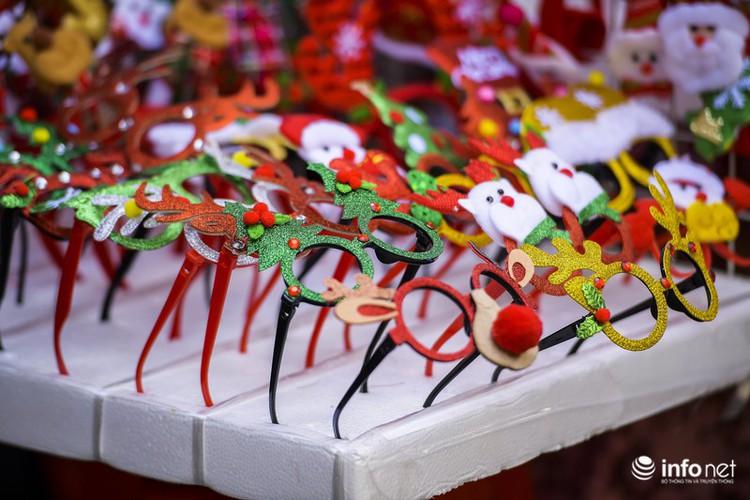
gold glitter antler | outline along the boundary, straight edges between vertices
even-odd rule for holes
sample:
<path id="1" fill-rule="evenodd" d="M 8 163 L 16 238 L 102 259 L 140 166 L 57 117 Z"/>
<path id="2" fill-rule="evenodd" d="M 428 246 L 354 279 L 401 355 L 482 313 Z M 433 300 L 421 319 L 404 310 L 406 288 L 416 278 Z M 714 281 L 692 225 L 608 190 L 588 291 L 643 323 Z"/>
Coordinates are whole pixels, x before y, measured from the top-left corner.
<path id="1" fill-rule="evenodd" d="M 674 240 L 679 240 L 683 238 L 681 231 L 681 226 L 687 227 L 685 217 L 676 207 L 671 194 L 665 182 L 659 173 L 655 171 L 653 174 L 659 185 L 660 189 L 652 184 L 649 185 L 649 190 L 655 201 L 659 204 L 661 211 L 654 207 L 650 207 L 650 212 L 656 222 L 669 232 Z M 688 236 L 689 240 L 694 238 Z"/>
<path id="2" fill-rule="evenodd" d="M 587 269 L 601 274 L 607 266 L 602 260 L 602 249 L 597 243 L 587 240 L 583 242 L 584 253 L 578 253 L 571 244 L 560 238 L 554 238 L 551 243 L 559 251 L 555 254 L 549 254 L 539 248 L 529 245 L 524 245 L 520 248 L 529 255 L 536 267 L 555 267 L 556 271 L 548 277 L 549 282 L 555 285 L 565 282 L 575 271 Z"/>

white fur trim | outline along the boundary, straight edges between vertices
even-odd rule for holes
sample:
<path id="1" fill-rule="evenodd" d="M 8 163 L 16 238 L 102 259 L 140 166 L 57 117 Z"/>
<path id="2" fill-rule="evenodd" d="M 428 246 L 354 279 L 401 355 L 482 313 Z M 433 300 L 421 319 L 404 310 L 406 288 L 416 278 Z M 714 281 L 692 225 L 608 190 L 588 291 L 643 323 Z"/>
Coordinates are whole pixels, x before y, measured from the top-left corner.
<path id="1" fill-rule="evenodd" d="M 616 158 L 621 152 L 629 149 L 632 143 L 640 139 L 656 137 L 671 137 L 675 131 L 671 122 L 658 112 L 638 102 L 629 101 L 623 104 L 606 109 L 598 113 L 595 120 L 585 121 L 569 121 L 552 127 L 544 134 L 547 146 L 571 164 L 575 165 L 598 162 L 603 162 Z"/>

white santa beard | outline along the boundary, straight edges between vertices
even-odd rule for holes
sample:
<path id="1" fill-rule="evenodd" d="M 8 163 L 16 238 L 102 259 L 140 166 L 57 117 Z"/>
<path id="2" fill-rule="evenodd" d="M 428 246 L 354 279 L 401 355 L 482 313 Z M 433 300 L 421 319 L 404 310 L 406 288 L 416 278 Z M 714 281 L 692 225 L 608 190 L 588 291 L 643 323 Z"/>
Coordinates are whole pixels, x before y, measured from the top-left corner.
<path id="1" fill-rule="evenodd" d="M 666 57 L 666 69 L 673 83 L 689 93 L 697 93 L 725 88 L 735 82 L 739 77 L 743 67 L 742 54 L 744 47 L 744 41 L 733 33 L 721 27 L 716 33 L 713 38 L 707 41 L 699 51 L 692 38 L 685 29 L 666 37 L 665 44 L 667 48 Z"/>

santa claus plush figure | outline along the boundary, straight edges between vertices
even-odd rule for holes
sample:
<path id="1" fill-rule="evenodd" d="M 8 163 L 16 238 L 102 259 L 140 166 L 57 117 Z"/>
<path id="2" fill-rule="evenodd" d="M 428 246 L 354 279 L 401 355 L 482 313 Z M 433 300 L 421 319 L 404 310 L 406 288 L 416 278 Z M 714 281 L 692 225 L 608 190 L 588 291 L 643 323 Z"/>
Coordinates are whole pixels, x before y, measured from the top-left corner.
<path id="1" fill-rule="evenodd" d="M 363 160 L 366 152 L 363 143 L 365 138 L 360 131 L 344 123 L 316 115 L 291 115 L 284 118 L 280 129 L 282 134 L 295 146 L 300 157 L 308 162 L 329 165 L 332 160 L 342 158 L 358 163 Z"/>
<path id="2" fill-rule="evenodd" d="M 669 8 L 659 17 L 658 30 L 663 40 L 666 53 L 666 70 L 673 83 L 689 93 L 699 93 L 724 89 L 736 83 L 743 69 L 743 56 L 746 38 L 748 34 L 748 22 L 744 15 L 736 10 L 719 3 L 699 3 L 695 4 L 679 4 Z"/>

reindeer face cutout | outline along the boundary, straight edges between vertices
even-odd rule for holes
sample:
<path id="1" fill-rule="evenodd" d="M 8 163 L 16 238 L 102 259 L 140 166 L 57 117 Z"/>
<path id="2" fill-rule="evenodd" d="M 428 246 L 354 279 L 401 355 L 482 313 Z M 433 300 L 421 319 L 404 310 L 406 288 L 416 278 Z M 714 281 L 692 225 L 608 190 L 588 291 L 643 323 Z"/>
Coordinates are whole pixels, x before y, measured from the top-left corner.
<path id="1" fill-rule="evenodd" d="M 113 32 L 123 35 L 134 42 L 140 47 L 146 50 L 157 50 L 163 47 L 165 43 L 164 30 L 163 25 L 171 10 L 171 5 L 168 1 L 136 0 L 117 0 L 113 9 L 111 19 L 111 28 Z"/>

